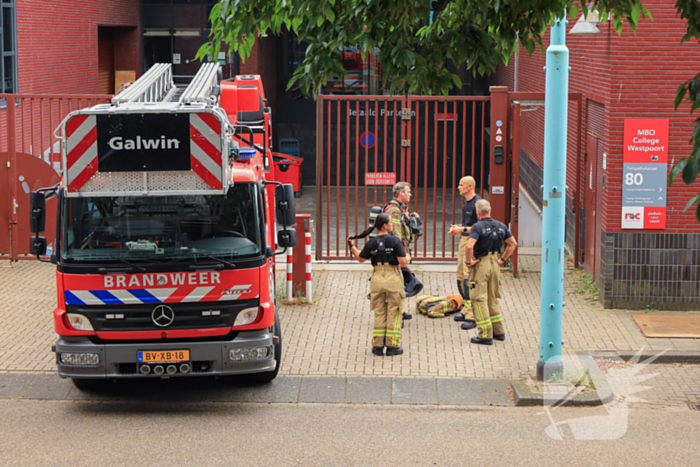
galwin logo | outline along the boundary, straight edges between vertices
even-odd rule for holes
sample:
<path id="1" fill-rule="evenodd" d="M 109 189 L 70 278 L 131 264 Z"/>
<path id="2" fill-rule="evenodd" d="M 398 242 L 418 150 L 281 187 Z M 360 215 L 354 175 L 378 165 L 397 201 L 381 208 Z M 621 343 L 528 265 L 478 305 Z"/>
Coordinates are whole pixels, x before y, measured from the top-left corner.
<path id="1" fill-rule="evenodd" d="M 164 136 L 162 136 L 158 139 L 143 139 L 138 135 L 135 140 L 129 139 L 124 139 L 118 135 L 109 140 L 108 145 L 114 150 L 139 150 L 144 149 L 148 150 L 163 149 L 179 149 L 180 143 L 179 139 L 168 139 Z"/>

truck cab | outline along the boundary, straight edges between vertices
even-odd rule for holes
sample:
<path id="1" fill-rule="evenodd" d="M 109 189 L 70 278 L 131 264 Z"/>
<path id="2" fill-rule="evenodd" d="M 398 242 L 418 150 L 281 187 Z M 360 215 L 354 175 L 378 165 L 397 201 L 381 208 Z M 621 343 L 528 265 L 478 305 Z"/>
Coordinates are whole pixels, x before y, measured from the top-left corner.
<path id="1" fill-rule="evenodd" d="M 263 105 L 264 93 L 259 76 L 221 82 L 218 64 L 205 64 L 187 89 L 174 86 L 170 64 L 158 64 L 109 103 L 69 113 L 57 131 L 62 138 L 64 170 L 62 184 L 32 193 L 31 231 L 36 234 L 31 246 L 39 258 L 46 252 L 46 240 L 39 236 L 45 228 L 44 207 L 46 196 L 58 196 L 56 247 L 50 259 L 57 267 L 57 305 L 52 315 L 58 339 L 53 347 L 59 375 L 82 387 L 100 379 L 127 378 L 151 378 L 249 374 L 260 383 L 276 378 L 281 361 L 282 335 L 275 301 L 274 256 L 295 243 L 293 187 L 275 182 L 270 150 L 270 110 Z"/>

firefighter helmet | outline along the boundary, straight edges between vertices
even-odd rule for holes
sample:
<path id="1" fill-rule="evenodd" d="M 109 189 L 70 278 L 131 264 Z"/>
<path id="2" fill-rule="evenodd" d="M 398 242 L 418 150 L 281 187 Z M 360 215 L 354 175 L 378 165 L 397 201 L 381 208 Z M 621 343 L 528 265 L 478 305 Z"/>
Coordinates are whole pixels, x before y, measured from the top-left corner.
<path id="1" fill-rule="evenodd" d="M 404 280 L 404 289 L 407 297 L 412 297 L 418 295 L 422 291 L 424 286 L 418 279 L 413 272 L 408 269 L 404 267 L 405 268 L 401 268 Z"/>

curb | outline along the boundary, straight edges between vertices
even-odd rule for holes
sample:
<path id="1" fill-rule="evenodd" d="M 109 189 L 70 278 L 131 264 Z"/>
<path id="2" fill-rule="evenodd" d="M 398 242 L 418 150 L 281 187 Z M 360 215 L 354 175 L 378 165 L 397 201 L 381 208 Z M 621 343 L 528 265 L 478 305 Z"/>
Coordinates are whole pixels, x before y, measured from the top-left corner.
<path id="1" fill-rule="evenodd" d="M 655 354 L 642 353 L 638 358 L 640 362 L 645 360 L 652 359 L 653 363 L 700 363 L 700 353 L 695 352 L 691 353 L 665 353 L 661 355 Z M 626 361 L 628 361 L 637 358 L 637 353 L 620 353 L 616 355 Z M 595 355 L 594 358 L 606 358 L 603 356 Z"/>
<path id="2" fill-rule="evenodd" d="M 533 392 L 527 384 L 522 381 L 514 381 L 512 385 L 515 401 L 515 405 L 519 407 L 530 406 L 551 406 L 553 405 L 567 407 L 594 406 L 598 406 L 606 404 L 613 400 L 613 394 L 607 382 L 607 378 L 600 370 L 593 356 L 587 356 L 580 359 L 590 376 L 596 380 L 596 389 L 593 393 L 580 394 L 567 399 L 568 394 L 564 393 L 549 393 Z"/>

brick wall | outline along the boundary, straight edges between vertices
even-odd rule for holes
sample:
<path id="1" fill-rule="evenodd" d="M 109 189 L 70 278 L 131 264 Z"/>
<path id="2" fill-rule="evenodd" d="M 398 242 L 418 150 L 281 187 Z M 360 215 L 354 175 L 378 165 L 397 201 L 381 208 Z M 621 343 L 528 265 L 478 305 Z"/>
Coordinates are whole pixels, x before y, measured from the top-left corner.
<path id="1" fill-rule="evenodd" d="M 136 70 L 140 74 L 141 54 L 140 19 L 141 5 L 139 0 L 53 0 L 49 2 L 37 0 L 24 0 L 17 3 L 18 88 L 20 93 L 96 93 L 98 80 L 98 26 L 119 26 L 115 33 L 115 69 Z"/>
<path id="2" fill-rule="evenodd" d="M 681 82 L 695 75 L 700 49 L 696 43 L 679 44 L 686 27 L 685 23 L 677 18 L 673 0 L 648 0 L 644 4 L 652 13 L 654 20 L 645 20 L 639 26 L 636 35 L 627 28 L 618 36 L 610 23 L 599 24 L 602 33 L 592 36 L 567 36 L 571 67 L 569 92 L 583 92 L 588 100 L 587 111 L 583 114 L 584 128 L 599 138 L 597 155 L 598 176 L 594 183 L 596 190 L 596 226 L 585 226 L 596 230 L 596 260 L 595 275 L 599 278 L 602 298 L 606 306 L 636 307 L 643 301 L 667 308 L 687 309 L 697 298 L 696 268 L 700 265 L 700 259 L 696 253 L 688 254 L 683 249 L 696 251 L 695 239 L 700 229 L 692 211 L 683 212 L 683 208 L 692 195 L 700 190 L 700 181 L 688 187 L 679 180 L 667 191 L 667 228 L 663 231 L 633 231 L 621 229 L 622 164 L 624 120 L 628 118 L 666 118 L 670 120 L 669 171 L 675 161 L 689 153 L 689 141 L 694 122 L 685 106 L 676 112 L 673 108 L 675 92 Z M 521 138 L 523 151 L 531 160 L 528 184 L 534 186 L 537 173 L 543 165 L 543 141 L 544 111 L 540 109 L 522 114 Z M 545 56 L 537 49 L 532 57 L 519 56 L 518 89 L 522 91 L 544 91 L 544 74 Z M 567 185 L 575 187 L 575 137 L 572 116 L 575 112 L 570 103 L 567 166 Z M 491 83 L 514 88 L 514 61 L 511 57 L 508 67 L 500 66 Z M 665 277 L 664 272 L 675 260 L 686 266 Z M 644 256 L 641 251 L 662 250 L 665 254 Z M 676 240 L 677 234 L 688 234 L 688 240 Z M 603 170 L 603 153 L 607 154 L 607 168 Z M 633 299 L 636 291 L 645 291 L 637 299 Z M 636 253 L 617 253 L 622 248 Z M 548 33 L 544 39 L 545 46 L 549 44 Z M 574 27 L 575 21 L 571 21 L 567 29 Z M 582 173 L 582 180 L 588 180 L 587 174 Z M 536 199 L 542 195 L 530 193 Z"/>

